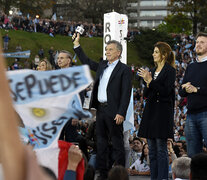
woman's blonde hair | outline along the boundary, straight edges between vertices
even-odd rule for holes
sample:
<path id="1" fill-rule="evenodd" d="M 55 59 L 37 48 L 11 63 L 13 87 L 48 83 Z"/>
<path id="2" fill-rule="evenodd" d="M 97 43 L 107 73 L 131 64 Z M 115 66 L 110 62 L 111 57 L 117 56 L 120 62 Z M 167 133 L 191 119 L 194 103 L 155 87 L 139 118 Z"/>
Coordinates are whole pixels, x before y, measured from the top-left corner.
<path id="1" fill-rule="evenodd" d="M 39 68 L 40 64 L 40 63 L 45 62 L 46 64 L 46 70 L 52 70 L 52 66 L 48 60 L 44 59 L 40 61 L 38 65 Z"/>

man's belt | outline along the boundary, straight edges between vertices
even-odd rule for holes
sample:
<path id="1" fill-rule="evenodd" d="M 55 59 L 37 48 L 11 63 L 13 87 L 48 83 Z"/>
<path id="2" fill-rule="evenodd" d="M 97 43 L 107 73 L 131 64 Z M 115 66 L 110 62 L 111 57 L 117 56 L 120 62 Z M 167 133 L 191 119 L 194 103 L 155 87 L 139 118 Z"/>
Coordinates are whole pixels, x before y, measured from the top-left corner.
<path id="1" fill-rule="evenodd" d="M 99 102 L 99 105 L 104 107 L 109 105 L 107 104 L 109 103 L 105 102 L 101 103 L 103 102 Z"/>

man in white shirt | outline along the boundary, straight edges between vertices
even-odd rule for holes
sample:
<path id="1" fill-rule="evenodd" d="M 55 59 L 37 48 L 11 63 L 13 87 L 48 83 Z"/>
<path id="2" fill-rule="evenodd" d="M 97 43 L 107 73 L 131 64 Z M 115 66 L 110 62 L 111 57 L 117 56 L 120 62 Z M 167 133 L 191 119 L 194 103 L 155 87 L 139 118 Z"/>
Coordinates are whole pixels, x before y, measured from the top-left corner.
<path id="1" fill-rule="evenodd" d="M 98 62 L 92 60 L 86 56 L 80 45 L 79 41 L 80 37 L 78 32 L 77 37 L 73 35 L 74 50 L 77 55 L 82 63 L 83 64 L 88 64 L 91 70 L 96 71 L 96 76 L 92 93 L 90 107 L 97 109 L 96 117 L 97 151 L 97 163 L 100 174 L 99 180 L 107 179 L 107 175 L 110 167 L 107 166 L 108 160 L 107 158 L 109 150 L 108 147 L 109 142 L 113 143 L 112 144 L 112 152 L 113 160 L 115 165 L 120 165 L 125 166 L 125 152 L 123 138 L 123 122 L 125 119 L 126 114 L 130 99 L 132 86 L 131 81 L 131 71 L 129 67 L 121 62 L 120 59 L 122 51 L 122 46 L 119 42 L 115 41 L 111 41 L 107 42 L 106 53 L 107 61 L 104 60 L 98 63 Z"/>

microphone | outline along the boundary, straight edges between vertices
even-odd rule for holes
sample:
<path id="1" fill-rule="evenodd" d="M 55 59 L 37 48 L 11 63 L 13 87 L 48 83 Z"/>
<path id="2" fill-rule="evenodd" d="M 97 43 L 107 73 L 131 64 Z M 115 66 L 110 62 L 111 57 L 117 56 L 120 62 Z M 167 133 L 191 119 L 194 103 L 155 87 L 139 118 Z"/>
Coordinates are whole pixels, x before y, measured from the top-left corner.
<path id="1" fill-rule="evenodd" d="M 78 32 L 81 36 L 84 32 L 84 26 L 82 25 L 79 26 L 78 25 L 75 31 L 75 38 L 71 41 L 75 41 L 75 40 L 77 36 L 77 34 Z"/>

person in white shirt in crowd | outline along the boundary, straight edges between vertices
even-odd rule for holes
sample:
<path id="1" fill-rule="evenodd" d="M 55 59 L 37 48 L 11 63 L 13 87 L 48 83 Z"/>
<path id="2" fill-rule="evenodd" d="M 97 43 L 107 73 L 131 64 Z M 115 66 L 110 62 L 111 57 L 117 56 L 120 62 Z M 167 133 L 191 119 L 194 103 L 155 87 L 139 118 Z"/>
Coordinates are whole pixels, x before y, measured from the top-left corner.
<path id="1" fill-rule="evenodd" d="M 130 150 L 128 158 L 128 166 L 127 164 L 126 168 L 129 168 L 135 161 L 141 157 L 142 153 L 143 146 L 143 142 L 140 138 L 136 137 L 134 137 L 133 141 L 133 145 L 131 150 Z"/>
<path id="2" fill-rule="evenodd" d="M 129 171 L 129 174 L 134 175 L 150 175 L 149 159 L 149 153 L 148 144 L 146 144 L 148 143 L 144 144 L 142 151 L 141 157 L 134 162 L 130 167 L 128 171 Z"/>

